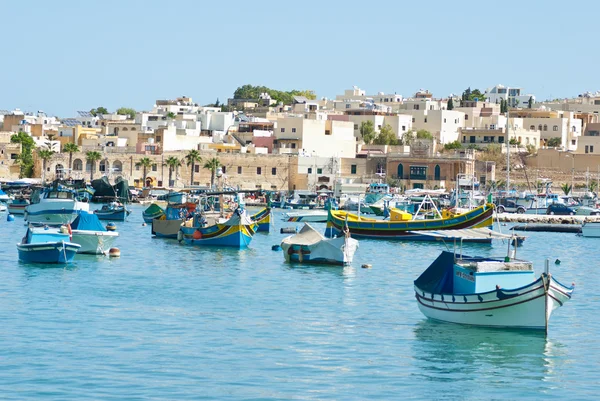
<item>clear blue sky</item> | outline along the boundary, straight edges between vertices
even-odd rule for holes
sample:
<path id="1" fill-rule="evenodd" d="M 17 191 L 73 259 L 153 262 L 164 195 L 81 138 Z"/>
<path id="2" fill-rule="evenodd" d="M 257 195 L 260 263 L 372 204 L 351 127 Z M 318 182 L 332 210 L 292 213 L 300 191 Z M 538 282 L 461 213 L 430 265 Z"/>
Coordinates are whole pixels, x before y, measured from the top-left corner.
<path id="1" fill-rule="evenodd" d="M 437 98 L 460 92 L 467 87 L 484 89 L 498 83 L 523 87 L 540 99 L 575 96 L 584 91 L 600 89 L 597 21 L 600 4 L 598 0 L 581 0 L 577 2 L 512 0 L 496 1 L 311 1 L 252 1 L 56 0 L 7 1 L 0 3 L 2 45 L 0 109 L 42 110 L 61 117 L 75 116 L 75 111 L 104 106 L 111 110 L 124 106 L 142 110 L 151 108 L 155 100 L 186 95 L 203 104 L 230 97 L 235 89 L 243 84 L 264 85 L 280 90 L 313 89 L 319 97 L 333 97 L 356 84 L 370 94 L 382 91 L 410 96 L 420 88 L 430 89 Z"/>

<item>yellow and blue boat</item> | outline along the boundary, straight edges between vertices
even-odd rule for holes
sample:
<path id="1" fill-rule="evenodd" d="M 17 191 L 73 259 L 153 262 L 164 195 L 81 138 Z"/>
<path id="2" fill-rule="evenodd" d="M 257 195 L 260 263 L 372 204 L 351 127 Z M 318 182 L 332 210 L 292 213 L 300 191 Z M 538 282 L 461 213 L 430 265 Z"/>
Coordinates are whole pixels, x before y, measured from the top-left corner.
<path id="1" fill-rule="evenodd" d="M 211 222 L 205 215 L 199 213 L 182 224 L 177 237 L 180 242 L 184 242 L 189 245 L 233 247 L 242 249 L 248 247 L 257 228 L 257 223 L 252 220 L 245 210 L 238 208 L 227 218 L 220 219 Z"/>
<path id="2" fill-rule="evenodd" d="M 428 235 L 423 235 L 418 232 L 423 231 L 490 227 L 492 223 L 494 204 L 488 203 L 462 214 L 454 214 L 447 211 L 442 212 L 441 218 L 429 219 L 413 219 L 412 215 L 398 211 L 394 211 L 389 221 L 367 218 L 342 211 L 330 210 L 328 215 L 326 236 L 330 237 L 341 235 L 346 224 L 353 238 L 370 238 L 412 240 L 436 240 Z"/>
<path id="3" fill-rule="evenodd" d="M 250 217 L 257 225 L 257 230 L 255 231 L 262 232 L 270 232 L 271 214 L 271 209 L 268 207 L 262 209 L 255 214 Z"/>

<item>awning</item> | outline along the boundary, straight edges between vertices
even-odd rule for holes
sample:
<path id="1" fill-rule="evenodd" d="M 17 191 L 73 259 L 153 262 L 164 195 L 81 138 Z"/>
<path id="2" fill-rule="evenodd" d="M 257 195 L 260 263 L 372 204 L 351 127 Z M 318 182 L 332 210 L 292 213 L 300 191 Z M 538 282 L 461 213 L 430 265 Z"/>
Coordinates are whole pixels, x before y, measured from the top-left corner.
<path id="1" fill-rule="evenodd" d="M 459 240 L 472 240 L 511 239 L 517 237 L 515 234 L 506 234 L 491 230 L 487 228 L 474 228 L 472 229 L 442 230 L 432 230 L 410 231 L 411 234 L 420 235 L 426 235 L 440 239 Z M 522 238 L 524 237 L 518 236 Z"/>

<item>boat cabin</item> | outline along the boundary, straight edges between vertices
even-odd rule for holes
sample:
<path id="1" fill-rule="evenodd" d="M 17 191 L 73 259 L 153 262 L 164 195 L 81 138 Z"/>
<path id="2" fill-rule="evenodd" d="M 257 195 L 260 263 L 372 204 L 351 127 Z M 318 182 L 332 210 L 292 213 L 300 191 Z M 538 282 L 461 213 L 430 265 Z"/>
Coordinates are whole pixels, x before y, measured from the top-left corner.
<path id="1" fill-rule="evenodd" d="M 496 290 L 497 284 L 502 288 L 517 288 L 530 284 L 534 279 L 534 272 L 532 263 L 512 259 L 508 262 L 498 259 L 482 258 L 467 258 L 455 260 L 453 272 L 453 293 L 458 294 L 470 294 L 486 292 Z"/>
<path id="2" fill-rule="evenodd" d="M 388 184 L 384 183 L 371 183 L 368 188 L 367 191 L 369 193 L 381 193 L 386 194 L 390 192 L 390 189 Z"/>
<path id="3" fill-rule="evenodd" d="M 46 199 L 55 199 L 66 200 L 70 200 L 74 199 L 74 195 L 73 192 L 69 191 L 62 191 L 53 190 L 45 192 L 43 198 Z"/>
<path id="4" fill-rule="evenodd" d="M 22 241 L 24 244 L 47 243 L 53 243 L 61 241 L 69 242 L 70 236 L 67 227 L 63 226 L 59 227 L 42 226 L 43 227 L 35 227 L 31 226 L 33 227 L 29 227 L 25 236 Z"/>

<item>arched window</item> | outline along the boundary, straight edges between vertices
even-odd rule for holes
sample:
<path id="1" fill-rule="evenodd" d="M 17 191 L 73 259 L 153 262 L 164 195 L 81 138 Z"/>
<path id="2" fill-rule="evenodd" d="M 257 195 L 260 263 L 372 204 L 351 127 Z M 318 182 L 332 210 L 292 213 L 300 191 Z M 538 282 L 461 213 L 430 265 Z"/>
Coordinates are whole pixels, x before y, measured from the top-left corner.
<path id="1" fill-rule="evenodd" d="M 553 126 L 553 131 L 558 131 L 558 126 L 556 125 Z"/>
<path id="2" fill-rule="evenodd" d="M 548 130 L 548 126 L 546 125 L 544 125 L 543 128 L 544 131 L 547 131 Z"/>
<path id="3" fill-rule="evenodd" d="M 92 170 L 92 162 L 90 160 L 86 160 L 86 172 L 91 172 Z"/>
<path id="4" fill-rule="evenodd" d="M 122 172 L 123 168 L 122 166 L 122 162 L 118 160 L 117 160 L 113 162 L 113 166 L 112 167 L 113 172 L 118 173 Z"/>
<path id="5" fill-rule="evenodd" d="M 73 162 L 73 170 L 76 171 L 82 171 L 83 169 L 83 164 L 81 159 L 75 159 Z"/>
<path id="6" fill-rule="evenodd" d="M 538 126 L 538 130 L 541 131 L 542 131 L 543 128 L 541 124 Z"/>
<path id="7" fill-rule="evenodd" d="M 128 131 L 127 127 L 123 127 L 122 130 L 123 131 Z"/>
<path id="8" fill-rule="evenodd" d="M 136 128 L 135 127 L 131 127 L 130 131 L 131 130 L 132 131 L 136 131 Z"/>
<path id="9" fill-rule="evenodd" d="M 436 165 L 434 169 L 434 179 L 436 180 L 440 180 L 441 174 L 441 170 L 439 165 Z"/>
<path id="10" fill-rule="evenodd" d="M 64 166 L 61 164 L 57 164 L 55 167 L 55 175 L 57 179 L 61 179 L 64 178 Z"/>
<path id="11" fill-rule="evenodd" d="M 531 125 L 530 128 L 530 130 L 535 130 L 535 125 Z"/>
<path id="12" fill-rule="evenodd" d="M 576 131 L 576 126 L 572 126 L 572 132 L 575 133 Z"/>
<path id="13" fill-rule="evenodd" d="M 101 160 L 99 164 L 99 171 L 102 172 L 107 172 L 109 167 L 109 164 L 107 160 Z"/>
<path id="14" fill-rule="evenodd" d="M 113 135 L 118 135 L 119 129 L 118 127 L 114 127 L 113 133 L 115 134 Z"/>
<path id="15" fill-rule="evenodd" d="M 403 179 L 403 165 L 401 164 L 399 164 L 397 168 L 397 171 L 398 179 Z"/>

